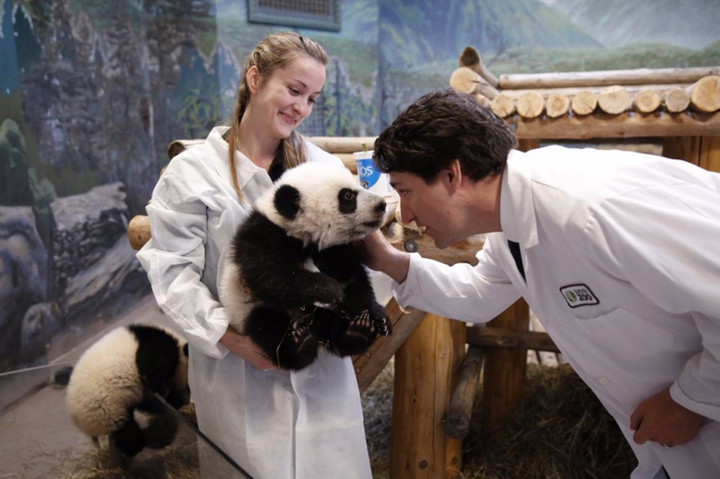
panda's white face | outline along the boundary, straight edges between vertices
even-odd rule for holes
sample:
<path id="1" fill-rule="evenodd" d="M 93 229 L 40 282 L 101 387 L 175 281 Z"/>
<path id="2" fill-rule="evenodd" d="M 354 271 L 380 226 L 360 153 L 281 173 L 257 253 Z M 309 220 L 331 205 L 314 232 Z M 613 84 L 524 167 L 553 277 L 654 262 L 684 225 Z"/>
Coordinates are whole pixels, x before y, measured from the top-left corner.
<path id="1" fill-rule="evenodd" d="M 360 239 L 378 228 L 385 212 L 386 203 L 383 198 L 365 190 L 347 169 L 313 162 L 303 164 L 285 172 L 272 189 L 257 202 L 256 208 L 273 222 L 285 230 L 288 234 L 301 240 L 306 244 L 315 243 L 322 249 L 339 244 L 344 244 Z"/>

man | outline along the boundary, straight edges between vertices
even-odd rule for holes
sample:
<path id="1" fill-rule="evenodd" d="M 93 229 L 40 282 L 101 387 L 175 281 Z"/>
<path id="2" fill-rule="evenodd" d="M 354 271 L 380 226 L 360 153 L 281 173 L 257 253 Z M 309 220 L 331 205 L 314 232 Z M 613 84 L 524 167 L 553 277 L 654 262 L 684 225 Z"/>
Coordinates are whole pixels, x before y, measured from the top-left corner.
<path id="1" fill-rule="evenodd" d="M 472 234 L 489 233 L 475 267 L 463 263 L 452 267 L 393 249 L 379 233 L 367 237 L 362 244 L 367 265 L 392 277 L 398 302 L 443 316 L 478 323 L 488 322 L 521 296 L 526 300 L 566 358 L 617 421 L 640 462 L 631 479 L 693 479 L 720 478 L 720 194 L 720 176 L 682 161 L 629 152 L 549 147 L 525 153 L 513 150 L 515 138 L 505 123 L 464 93 L 449 90 L 430 93 L 416 101 L 379 136 L 374 147 L 374 160 L 400 195 L 403 221 L 416 221 L 441 249 Z"/>

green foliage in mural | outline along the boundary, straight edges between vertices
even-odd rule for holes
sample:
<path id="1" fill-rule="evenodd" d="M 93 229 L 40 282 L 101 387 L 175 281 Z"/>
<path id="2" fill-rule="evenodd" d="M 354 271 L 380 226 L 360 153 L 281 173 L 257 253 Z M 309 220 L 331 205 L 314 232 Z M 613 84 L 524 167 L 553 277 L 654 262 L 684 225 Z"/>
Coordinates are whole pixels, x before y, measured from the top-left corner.
<path id="1" fill-rule="evenodd" d="M 207 91 L 203 91 L 199 88 L 192 88 L 186 91 L 179 109 L 176 115 L 176 120 L 178 124 L 182 126 L 187 138 L 204 138 L 211 129 L 217 124 L 221 114 L 220 101 L 219 97 L 215 93 L 217 89 L 214 83 L 208 86 Z"/>
<path id="2" fill-rule="evenodd" d="M 32 205 L 32 197 L 28 177 L 28 165 L 26 152 L 25 139 L 20 127 L 17 122 L 11 119 L 5 119 L 0 126 L 0 205 Z"/>

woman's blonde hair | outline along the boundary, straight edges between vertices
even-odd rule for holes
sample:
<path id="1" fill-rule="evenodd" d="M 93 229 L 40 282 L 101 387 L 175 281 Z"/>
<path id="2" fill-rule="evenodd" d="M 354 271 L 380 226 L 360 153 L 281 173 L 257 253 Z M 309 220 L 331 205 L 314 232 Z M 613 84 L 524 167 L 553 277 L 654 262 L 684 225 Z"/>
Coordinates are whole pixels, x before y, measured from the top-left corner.
<path id="1" fill-rule="evenodd" d="M 247 73 L 252 66 L 257 67 L 260 85 L 269 78 L 276 69 L 285 67 L 296 58 L 302 55 L 315 59 L 323 65 L 327 64 L 328 58 L 323 48 L 317 43 L 310 39 L 291 32 L 283 32 L 269 35 L 258 44 L 255 49 L 246 59 L 238 90 L 232 123 L 226 137 L 229 145 L 228 152 L 229 166 L 234 189 L 242 202 L 236 168 L 236 148 L 240 123 L 250 100 L 251 95 L 247 82 Z M 282 140 L 276 156 L 281 156 L 284 170 L 290 168 L 306 161 L 306 152 L 299 133 L 293 131 L 289 137 Z"/>

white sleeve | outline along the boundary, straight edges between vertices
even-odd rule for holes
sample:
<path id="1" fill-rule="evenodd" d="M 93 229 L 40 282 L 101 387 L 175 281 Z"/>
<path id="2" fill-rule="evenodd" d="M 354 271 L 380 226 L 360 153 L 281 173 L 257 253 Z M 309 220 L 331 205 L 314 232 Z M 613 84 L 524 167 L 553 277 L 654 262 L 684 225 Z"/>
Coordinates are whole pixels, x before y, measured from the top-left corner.
<path id="1" fill-rule="evenodd" d="M 477 255 L 479 262 L 474 266 L 464 263 L 451 266 L 432 260 L 423 258 L 418 254 L 412 254 L 407 279 L 401 284 L 393 283 L 395 296 L 399 304 L 405 306 L 412 306 L 423 311 L 452 319 L 477 323 L 484 323 L 490 321 L 521 297 L 492 253 L 492 241 L 489 234 L 488 239 Z"/>
<path id="2" fill-rule="evenodd" d="M 152 237 L 136 255 L 147 272 L 156 300 L 164 312 L 179 325 L 194 348 L 207 355 L 220 359 L 230 351 L 218 342 L 227 329 L 229 321 L 225 310 L 201 280 L 205 265 L 205 248 L 204 243 L 207 233 L 207 207 L 200 199 L 193 195 L 187 181 L 203 181 L 195 175 L 189 175 L 185 172 L 175 172 L 169 167 L 158 182 L 147 210 L 151 225 Z"/>
<path id="3" fill-rule="evenodd" d="M 704 416 L 720 421 L 720 251 L 718 247 L 720 234 L 720 193 L 694 185 L 685 183 L 659 188 L 644 188 L 604 204 L 587 226 L 592 254 L 596 262 L 618 278 L 625 279 L 645 297 L 662 309 L 678 316 L 691 317 L 702 339 L 700 351 L 686 362 L 683 370 L 669 391 L 676 402 Z"/>

